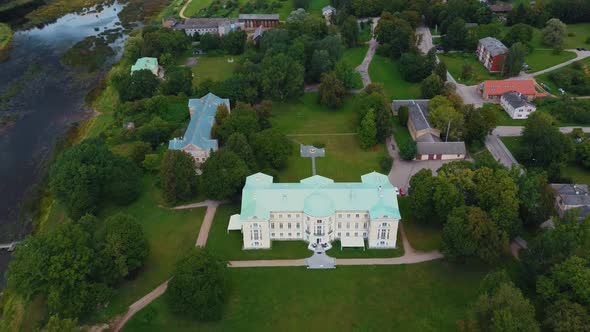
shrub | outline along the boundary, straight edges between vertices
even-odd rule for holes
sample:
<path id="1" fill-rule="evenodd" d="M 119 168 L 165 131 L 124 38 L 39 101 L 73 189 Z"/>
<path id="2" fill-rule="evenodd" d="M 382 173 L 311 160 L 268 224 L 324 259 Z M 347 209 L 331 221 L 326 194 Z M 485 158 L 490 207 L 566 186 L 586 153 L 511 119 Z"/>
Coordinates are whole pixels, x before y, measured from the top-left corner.
<path id="1" fill-rule="evenodd" d="M 400 156 L 405 160 L 411 160 L 415 158 L 417 150 L 416 149 L 416 143 L 410 140 L 405 142 L 400 146 Z"/>
<path id="2" fill-rule="evenodd" d="M 393 159 L 388 155 L 384 155 L 386 156 L 381 157 L 380 162 L 380 166 L 382 173 L 387 174 L 389 173 L 393 165 Z"/>

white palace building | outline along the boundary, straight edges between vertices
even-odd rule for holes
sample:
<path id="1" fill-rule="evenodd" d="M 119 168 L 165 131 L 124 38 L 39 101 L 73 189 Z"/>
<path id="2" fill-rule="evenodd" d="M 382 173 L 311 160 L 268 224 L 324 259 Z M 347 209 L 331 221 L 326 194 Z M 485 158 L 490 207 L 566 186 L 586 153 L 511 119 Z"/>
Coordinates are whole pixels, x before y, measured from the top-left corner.
<path id="1" fill-rule="evenodd" d="M 241 213 L 231 216 L 227 231 L 240 229 L 243 234 L 243 249 L 254 249 L 271 248 L 272 241 L 303 240 L 310 243 L 322 244 L 340 240 L 343 247 L 364 247 L 366 240 L 369 248 L 395 248 L 400 214 L 397 201 L 398 189 L 391 184 L 387 176 L 374 172 L 361 176 L 361 183 L 336 183 L 331 179 L 317 175 L 302 180 L 298 183 L 273 183 L 273 177 L 259 172 L 248 177 L 242 192 Z"/>

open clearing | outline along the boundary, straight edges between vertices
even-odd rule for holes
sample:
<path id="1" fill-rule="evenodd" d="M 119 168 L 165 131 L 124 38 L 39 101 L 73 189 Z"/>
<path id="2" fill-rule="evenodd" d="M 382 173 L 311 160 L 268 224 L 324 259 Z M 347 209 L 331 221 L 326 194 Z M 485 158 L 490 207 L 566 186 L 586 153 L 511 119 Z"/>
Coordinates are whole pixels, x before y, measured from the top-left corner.
<path id="1" fill-rule="evenodd" d="M 408 82 L 403 79 L 399 71 L 399 62 L 376 54 L 373 59 L 369 67 L 369 72 L 372 82 L 377 83 L 382 83 L 388 100 L 399 99 L 415 99 L 420 98 L 421 94 L 420 89 L 420 84 Z"/>
<path id="2" fill-rule="evenodd" d="M 196 65 L 192 66 L 191 69 L 193 73 L 193 87 L 197 87 L 202 82 L 208 79 L 215 81 L 221 81 L 231 77 L 238 60 L 238 57 L 232 56 L 218 56 L 214 57 L 202 56 L 198 58 Z M 228 62 L 228 59 L 233 59 L 233 62 Z"/>

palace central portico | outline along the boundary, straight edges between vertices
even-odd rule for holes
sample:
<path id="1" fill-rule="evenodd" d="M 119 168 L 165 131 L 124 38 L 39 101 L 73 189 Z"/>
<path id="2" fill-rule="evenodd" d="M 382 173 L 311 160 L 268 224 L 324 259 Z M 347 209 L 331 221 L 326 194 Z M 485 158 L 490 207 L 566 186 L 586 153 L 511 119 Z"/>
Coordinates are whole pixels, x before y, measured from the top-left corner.
<path id="1" fill-rule="evenodd" d="M 272 241 L 302 240 L 319 244 L 340 240 L 343 246 L 364 246 L 365 240 L 370 248 L 395 248 L 400 214 L 397 201 L 398 189 L 390 184 L 388 176 L 374 172 L 361 176 L 361 182 L 347 183 L 336 183 L 331 179 L 317 175 L 302 180 L 298 183 L 274 183 L 271 176 L 261 173 L 254 174 L 248 177 L 242 193 L 241 213 L 232 216 L 227 230 L 241 230 L 243 234 L 243 249 L 271 248 Z"/>

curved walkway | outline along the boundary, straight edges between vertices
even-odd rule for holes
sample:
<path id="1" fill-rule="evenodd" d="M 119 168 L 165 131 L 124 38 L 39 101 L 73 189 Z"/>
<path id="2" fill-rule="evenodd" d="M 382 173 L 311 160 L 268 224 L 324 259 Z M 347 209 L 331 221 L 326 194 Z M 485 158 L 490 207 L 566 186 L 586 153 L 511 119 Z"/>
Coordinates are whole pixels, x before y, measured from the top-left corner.
<path id="1" fill-rule="evenodd" d="M 184 19 L 185 19 L 189 18 L 185 16 L 184 13 L 186 9 L 190 4 L 193 1 L 191 0 L 187 0 L 187 1 L 181 9 L 179 13 L 179 16 Z"/>
<path id="2" fill-rule="evenodd" d="M 185 209 L 189 209 L 201 207 L 208 207 L 202 224 L 199 233 L 195 246 L 200 247 L 205 247 L 208 237 L 208 236 L 217 208 L 222 202 L 211 200 L 208 200 L 197 203 L 174 207 L 173 209 L 178 210 Z"/>
<path id="3" fill-rule="evenodd" d="M 372 25 L 371 29 L 372 37 L 369 42 L 369 47 L 365 56 L 362 63 L 355 68 L 355 69 L 361 76 L 363 83 L 363 87 L 368 86 L 372 82 L 369 75 L 369 67 L 378 46 L 378 43 L 374 36 L 374 32 L 380 18 L 381 17 L 372 18 Z"/>
<path id="4" fill-rule="evenodd" d="M 570 51 L 576 53 L 576 57 L 573 59 L 564 62 L 546 69 L 542 70 L 529 74 L 525 74 L 521 76 L 517 77 L 518 78 L 528 78 L 544 74 L 545 73 L 561 68 L 578 61 L 588 57 L 590 57 L 590 51 L 579 51 L 575 49 L 567 49 L 564 51 Z"/>
<path id="5" fill-rule="evenodd" d="M 116 332 L 120 331 L 124 326 L 134 315 L 153 301 L 160 296 L 165 292 L 168 286 L 169 279 L 146 295 L 131 305 L 129 307 L 127 313 L 113 322 L 112 325 L 114 325 L 113 331 Z"/>

